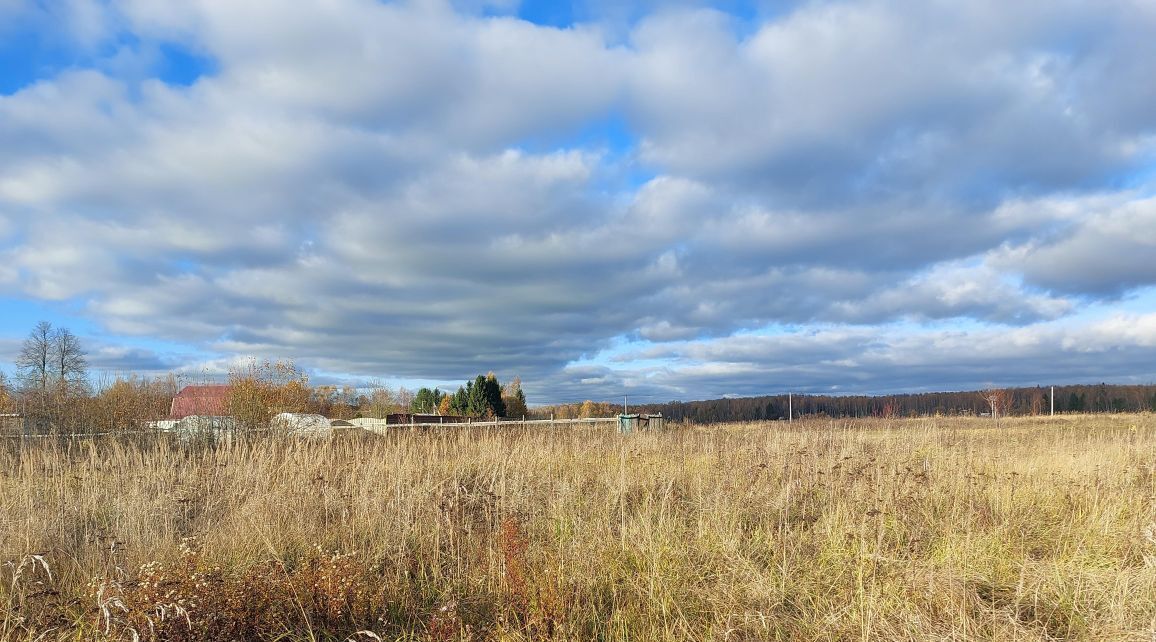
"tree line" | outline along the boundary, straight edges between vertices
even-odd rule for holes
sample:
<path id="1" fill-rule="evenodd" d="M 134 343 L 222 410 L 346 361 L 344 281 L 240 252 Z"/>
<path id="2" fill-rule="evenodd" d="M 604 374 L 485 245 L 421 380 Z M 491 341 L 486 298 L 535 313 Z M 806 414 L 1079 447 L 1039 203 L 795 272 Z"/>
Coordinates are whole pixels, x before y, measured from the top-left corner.
<path id="1" fill-rule="evenodd" d="M 776 420 L 807 416 L 850 417 L 884 417 L 989 414 L 993 412 L 992 398 L 997 405 L 995 413 L 1001 415 L 1044 415 L 1051 411 L 1050 388 L 1037 386 L 977 391 L 913 393 L 874 396 L 864 395 L 833 396 L 829 395 L 782 395 L 646 404 L 635 407 L 631 411 L 661 413 L 670 420 L 697 423 Z M 1055 385 L 1055 413 L 1112 413 L 1156 411 L 1156 384 L 1132 385 L 1099 384 Z"/>
<path id="2" fill-rule="evenodd" d="M 535 407 L 532 412 L 535 419 L 572 419 L 606 417 L 614 417 L 622 411 L 622 406 L 612 402 L 598 402 L 590 400 L 580 402 L 566 403 Z"/>

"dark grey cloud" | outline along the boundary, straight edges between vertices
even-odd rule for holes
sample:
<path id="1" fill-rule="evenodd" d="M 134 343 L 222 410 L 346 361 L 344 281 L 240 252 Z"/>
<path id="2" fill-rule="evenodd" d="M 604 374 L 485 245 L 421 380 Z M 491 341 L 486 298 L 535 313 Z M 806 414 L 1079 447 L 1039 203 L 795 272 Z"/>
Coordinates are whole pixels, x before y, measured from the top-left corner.
<path id="1" fill-rule="evenodd" d="M 607 365 L 585 364 L 568 368 L 548 379 L 549 388 L 567 400 L 612 399 L 613 391 L 627 390 L 641 400 L 697 399 L 786 393 L 841 394 L 869 394 L 1081 382 L 1150 383 L 1156 379 L 1156 315 L 1114 315 L 1087 323 L 1051 322 L 1023 328 L 966 330 L 946 328 L 832 326 L 759 335 L 739 335 L 708 341 L 677 342 L 621 353 Z"/>
<path id="2" fill-rule="evenodd" d="M 125 376 L 134 374 L 146 376 L 160 376 L 177 371 L 188 362 L 188 355 L 176 356 L 160 354 L 152 350 L 140 348 L 132 348 L 115 345 L 84 346 L 90 368 L 95 372 L 116 374 Z"/>

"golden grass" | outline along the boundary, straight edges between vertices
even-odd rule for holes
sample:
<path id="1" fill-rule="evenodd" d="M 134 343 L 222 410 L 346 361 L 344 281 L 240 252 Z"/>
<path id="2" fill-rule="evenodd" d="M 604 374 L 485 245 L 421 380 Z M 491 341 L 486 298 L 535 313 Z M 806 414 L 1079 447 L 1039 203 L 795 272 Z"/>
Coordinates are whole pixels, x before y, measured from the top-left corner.
<path id="1" fill-rule="evenodd" d="M 1148 640 L 1156 629 L 1156 422 L 1151 414 L 1003 420 L 1000 430 L 983 419 L 823 420 L 683 428 L 624 437 L 599 430 L 471 429 L 340 437 L 326 442 L 266 439 L 195 449 L 154 439 L 0 445 L 0 562 L 0 642 L 42 640 L 374 640 Z"/>

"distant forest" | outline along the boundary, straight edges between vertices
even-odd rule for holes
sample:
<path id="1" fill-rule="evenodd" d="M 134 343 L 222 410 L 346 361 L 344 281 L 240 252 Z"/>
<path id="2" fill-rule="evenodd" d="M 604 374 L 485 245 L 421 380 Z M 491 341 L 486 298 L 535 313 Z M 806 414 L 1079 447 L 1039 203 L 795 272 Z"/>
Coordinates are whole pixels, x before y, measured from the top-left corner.
<path id="1" fill-rule="evenodd" d="M 971 391 L 861 396 L 793 395 L 793 416 L 866 417 L 930 416 L 937 415 L 978 415 L 991 412 L 990 391 Z M 671 420 L 698 423 L 787 419 L 788 415 L 788 395 L 784 395 L 631 405 L 631 412 L 660 413 Z M 1142 385 L 1110 385 L 1102 384 L 1055 386 L 1055 413 L 1110 413 L 1156 411 L 1156 384 Z M 1050 412 L 1049 387 L 1026 387 L 1001 389 L 1004 398 L 1002 414 L 1019 415 L 1042 415 Z"/>

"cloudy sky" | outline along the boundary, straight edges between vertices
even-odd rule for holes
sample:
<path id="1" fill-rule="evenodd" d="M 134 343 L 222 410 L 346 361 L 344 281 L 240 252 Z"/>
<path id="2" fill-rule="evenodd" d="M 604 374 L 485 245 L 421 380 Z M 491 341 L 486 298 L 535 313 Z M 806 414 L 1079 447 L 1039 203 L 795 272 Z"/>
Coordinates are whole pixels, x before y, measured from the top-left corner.
<path id="1" fill-rule="evenodd" d="M 1156 5 L 1149 0 L 914 0 L 721 2 L 280 0 L 0 0 L 0 360 L 8 370 L 21 340 L 40 318 L 69 327 L 84 339 L 97 372 L 215 376 L 240 357 L 292 358 L 319 380 L 453 385 L 482 371 L 522 377 L 531 403 L 616 398 L 624 392 L 654 401 L 786 392 L 869 393 L 1079 382 L 1156 382 Z"/>

